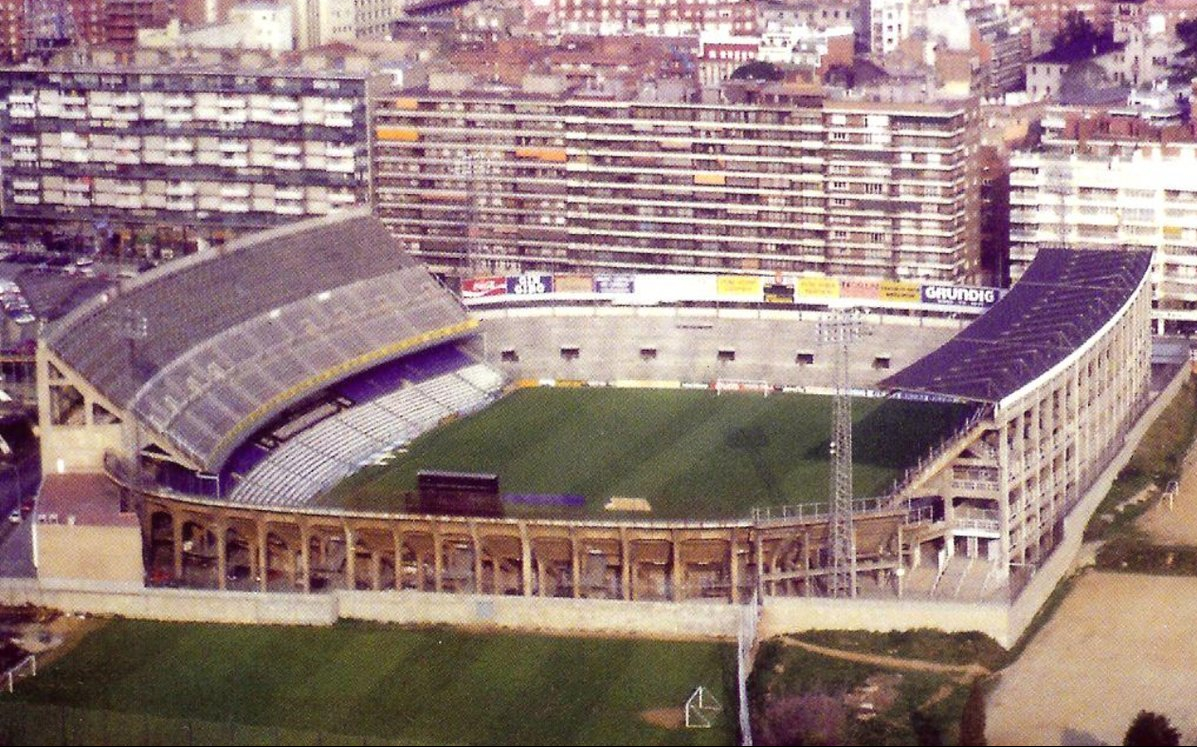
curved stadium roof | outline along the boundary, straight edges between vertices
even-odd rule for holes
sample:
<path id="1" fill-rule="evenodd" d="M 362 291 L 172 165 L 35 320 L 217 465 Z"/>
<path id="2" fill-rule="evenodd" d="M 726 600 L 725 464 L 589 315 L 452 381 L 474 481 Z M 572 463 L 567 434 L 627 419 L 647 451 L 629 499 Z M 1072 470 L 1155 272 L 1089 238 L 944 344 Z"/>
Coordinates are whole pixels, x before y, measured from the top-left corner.
<path id="1" fill-rule="evenodd" d="M 473 326 L 460 303 L 418 263 L 400 251 L 381 223 L 366 211 L 356 210 L 248 236 L 218 251 L 202 253 L 168 265 L 88 303 L 61 320 L 46 336 L 46 345 L 101 392 L 204 469 L 215 470 L 254 426 L 318 389 L 366 368 L 468 332 Z M 145 334 L 129 357 L 129 318 L 145 318 Z"/>
<path id="2" fill-rule="evenodd" d="M 1020 279 L 1000 301 L 944 345 L 881 382 L 881 388 L 964 400 L 997 403 L 1022 388 L 1063 360 L 1098 331 L 1127 303 L 1150 271 L 1150 251 L 1117 251 L 1041 249 Z"/>

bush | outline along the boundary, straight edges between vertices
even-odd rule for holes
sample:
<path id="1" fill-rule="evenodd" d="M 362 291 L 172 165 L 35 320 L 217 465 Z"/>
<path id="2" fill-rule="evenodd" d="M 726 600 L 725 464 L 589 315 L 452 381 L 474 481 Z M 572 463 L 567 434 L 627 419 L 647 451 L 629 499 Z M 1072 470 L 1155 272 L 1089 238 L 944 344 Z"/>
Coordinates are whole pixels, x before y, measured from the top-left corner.
<path id="1" fill-rule="evenodd" d="M 1178 730 L 1173 727 L 1165 716 L 1144 710 L 1141 710 L 1131 724 L 1124 738 L 1123 745 L 1134 746 L 1158 746 L 1171 747 L 1179 744 L 1180 736 Z"/>
<path id="2" fill-rule="evenodd" d="M 986 745 L 985 731 L 986 723 L 984 690 L 980 677 L 972 682 L 967 700 L 964 705 L 962 713 L 959 740 L 961 745 L 965 747 L 973 747 Z"/>
<path id="3" fill-rule="evenodd" d="M 840 745 L 845 743 L 847 721 L 847 710 L 842 697 L 818 692 L 810 692 L 777 699 L 767 705 L 760 735 L 760 743 L 764 745 Z"/>

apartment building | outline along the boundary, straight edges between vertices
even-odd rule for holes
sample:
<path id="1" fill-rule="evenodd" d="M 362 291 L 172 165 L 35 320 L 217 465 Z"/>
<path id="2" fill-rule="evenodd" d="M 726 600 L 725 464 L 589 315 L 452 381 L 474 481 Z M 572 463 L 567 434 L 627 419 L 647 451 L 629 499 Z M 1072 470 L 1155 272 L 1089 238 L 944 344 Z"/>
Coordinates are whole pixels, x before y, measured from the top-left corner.
<path id="1" fill-rule="evenodd" d="M 550 17 L 555 28 L 562 32 L 577 34 L 602 34 L 641 33 L 654 36 L 676 36 L 695 35 L 704 30 L 718 29 L 733 34 L 751 33 L 757 30 L 758 6 L 753 0 L 678 0 L 665 3 L 652 0 L 629 0 L 618 2 L 603 0 L 549 0 Z"/>
<path id="2" fill-rule="evenodd" d="M 634 79 L 572 84 L 565 76 L 528 73 L 520 84 L 502 84 L 461 75 L 430 75 L 427 84 L 381 92 L 372 105 L 374 204 L 379 215 L 407 249 L 442 269 L 511 270 L 612 269 L 746 273 L 810 271 L 837 275 L 971 281 L 979 274 L 977 142 L 978 130 L 975 100 L 923 103 L 829 97 L 815 89 L 734 80 L 701 92 L 691 79 Z"/>
<path id="3" fill-rule="evenodd" d="M 133 58 L 97 52 L 79 64 L 0 68 L 0 213 L 6 222 L 74 221 L 112 226 L 178 225 L 215 230 L 255 228 L 329 212 L 341 206 L 366 203 L 368 166 L 365 104 L 366 72 L 341 69 L 306 69 L 292 59 L 250 53 L 236 55 L 207 52 L 184 58 L 145 49 Z"/>
<path id="4" fill-rule="evenodd" d="M 1053 108 L 1043 119 L 1044 134 L 1040 145 L 1011 153 L 1010 198 L 1010 259 L 1012 280 L 1020 277 L 1040 246 L 1065 246 L 1098 250 L 1120 248 L 1153 249 L 1154 314 L 1159 329 L 1197 331 L 1197 129 L 1191 124 L 1158 127 L 1136 116 Z"/>

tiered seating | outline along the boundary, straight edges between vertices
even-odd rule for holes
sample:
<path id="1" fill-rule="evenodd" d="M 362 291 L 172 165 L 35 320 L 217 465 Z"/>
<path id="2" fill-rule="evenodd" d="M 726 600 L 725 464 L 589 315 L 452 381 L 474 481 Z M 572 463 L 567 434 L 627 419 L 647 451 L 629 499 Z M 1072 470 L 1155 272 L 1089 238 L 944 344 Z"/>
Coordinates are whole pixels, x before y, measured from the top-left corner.
<path id="1" fill-rule="evenodd" d="M 451 415 L 468 413 L 483 407 L 495 396 L 502 384 L 502 376 L 483 364 L 474 364 L 453 372 L 438 375 L 366 401 L 319 422 L 290 439 L 247 475 L 232 493 L 231 500 L 237 503 L 268 505 L 296 505 L 305 503 L 362 466 L 406 443 Z M 470 360 L 463 353 L 460 360 Z"/>
<path id="2" fill-rule="evenodd" d="M 1042 375 L 1098 332 L 1133 295 L 1150 270 L 1150 252 L 1136 251 L 1103 252 L 1088 250 L 1041 249 L 1018 283 L 999 302 L 944 345 L 882 382 L 884 388 L 996 402 Z"/>
<path id="3" fill-rule="evenodd" d="M 212 471 L 230 455 L 239 441 L 277 412 L 331 383 L 386 361 L 466 334 L 471 327 L 462 305 L 418 264 L 398 250 L 385 228 L 365 211 L 305 222 L 248 237 L 218 252 L 189 257 L 129 283 L 117 295 L 103 295 L 64 318 L 46 337 L 49 347 L 123 409 L 131 410 L 147 427 L 168 439 L 185 457 Z M 450 348 L 415 359 L 420 380 L 463 366 L 460 352 Z M 143 326 L 144 335 L 128 333 L 130 327 Z M 129 336 L 136 351 L 130 356 Z"/>

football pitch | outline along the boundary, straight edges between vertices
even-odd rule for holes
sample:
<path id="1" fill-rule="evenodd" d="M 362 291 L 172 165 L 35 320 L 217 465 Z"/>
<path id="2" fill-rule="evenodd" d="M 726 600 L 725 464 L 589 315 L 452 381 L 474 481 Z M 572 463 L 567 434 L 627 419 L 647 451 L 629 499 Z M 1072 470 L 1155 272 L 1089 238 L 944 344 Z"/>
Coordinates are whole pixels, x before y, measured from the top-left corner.
<path id="1" fill-rule="evenodd" d="M 813 395 L 728 393 L 692 390 L 577 388 L 533 388 L 516 391 L 475 415 L 441 426 L 421 436 L 385 465 L 366 467 L 320 498 L 322 504 L 369 510 L 403 510 L 403 492 L 416 490 L 416 472 L 425 469 L 496 473 L 504 493 L 575 494 L 586 497 L 583 509 L 535 509 L 536 514 L 605 516 L 604 504 L 614 496 L 646 500 L 654 518 L 723 518 L 744 516 L 755 506 L 824 502 L 828 495 L 831 398 Z M 899 473 L 964 420 L 967 410 L 957 405 L 858 398 L 854 400 L 854 458 L 855 492 L 858 497 L 880 496 Z"/>
<path id="2" fill-rule="evenodd" d="M 732 744 L 735 738 L 734 653 L 730 644 L 470 633 L 439 628 L 416 629 L 364 623 L 342 623 L 326 628 L 165 623 L 114 619 L 87 635 L 72 651 L 33 677 L 19 682 L 15 695 L 0 695 L 0 739 L 6 744 L 375 744 Z M 723 706 L 708 729 L 686 729 L 681 722 L 687 697 L 700 685 L 709 689 Z"/>

